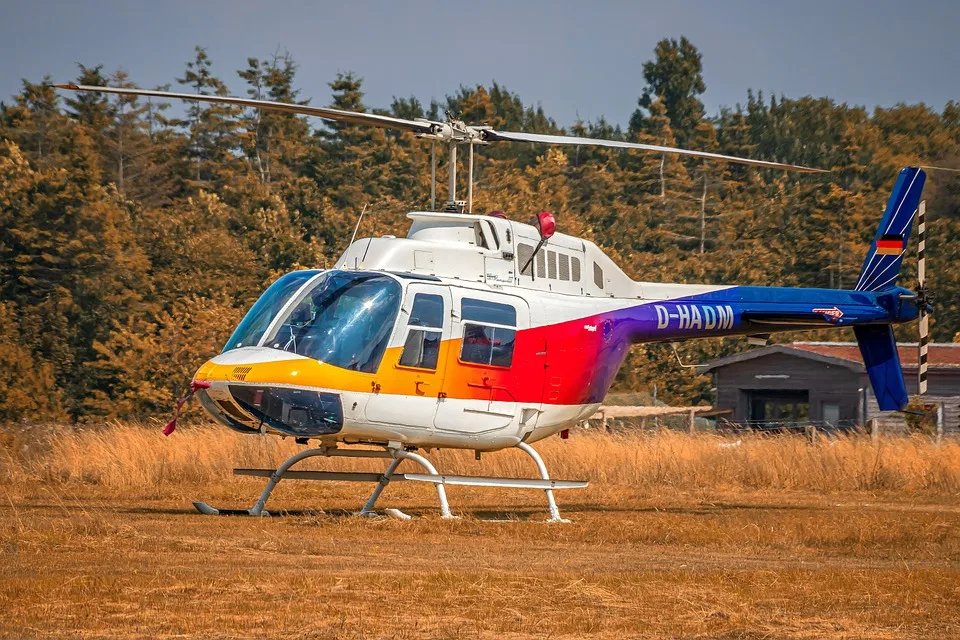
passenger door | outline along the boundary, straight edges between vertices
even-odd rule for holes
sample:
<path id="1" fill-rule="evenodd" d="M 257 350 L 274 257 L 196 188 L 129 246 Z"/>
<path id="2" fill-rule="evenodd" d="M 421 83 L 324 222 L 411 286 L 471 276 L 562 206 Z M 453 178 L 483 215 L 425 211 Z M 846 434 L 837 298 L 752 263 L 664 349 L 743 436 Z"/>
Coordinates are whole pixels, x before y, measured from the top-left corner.
<path id="1" fill-rule="evenodd" d="M 516 350 L 518 333 L 530 327 L 529 307 L 522 298 L 510 295 L 463 289 L 452 289 L 454 316 L 451 320 L 452 339 L 447 350 L 447 371 L 443 385 L 443 398 L 437 408 L 435 424 L 437 432 L 477 435 L 518 425 L 521 406 L 517 396 L 519 360 L 524 355 Z M 539 390 L 542 386 L 542 376 L 538 381 L 526 380 Z M 538 399 L 532 406 L 539 407 Z"/>
<path id="2" fill-rule="evenodd" d="M 422 283 L 410 283 L 408 287 L 398 320 L 398 329 L 393 342 L 402 344 L 401 349 L 391 349 L 381 366 L 382 390 L 371 397 L 366 406 L 366 418 L 373 422 L 432 430 L 447 359 L 444 354 L 451 335 L 451 299 L 449 287 Z"/>

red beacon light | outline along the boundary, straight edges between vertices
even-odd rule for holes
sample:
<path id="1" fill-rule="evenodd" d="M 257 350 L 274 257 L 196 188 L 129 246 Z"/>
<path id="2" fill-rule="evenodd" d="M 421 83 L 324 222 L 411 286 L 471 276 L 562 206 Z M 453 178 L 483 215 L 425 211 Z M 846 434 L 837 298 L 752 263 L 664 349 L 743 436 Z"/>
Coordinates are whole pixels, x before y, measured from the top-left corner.
<path id="1" fill-rule="evenodd" d="M 544 211 L 536 214 L 529 224 L 536 227 L 540 236 L 540 240 L 530 257 L 521 269 L 521 273 L 526 272 L 528 267 L 547 241 L 547 240 L 553 236 L 556 230 L 556 221 L 554 215 L 549 212 Z"/>
<path id="2" fill-rule="evenodd" d="M 537 214 L 531 223 L 538 228 L 541 239 L 545 240 L 550 238 L 556 232 L 556 221 L 554 216 L 552 213 L 544 211 Z"/>

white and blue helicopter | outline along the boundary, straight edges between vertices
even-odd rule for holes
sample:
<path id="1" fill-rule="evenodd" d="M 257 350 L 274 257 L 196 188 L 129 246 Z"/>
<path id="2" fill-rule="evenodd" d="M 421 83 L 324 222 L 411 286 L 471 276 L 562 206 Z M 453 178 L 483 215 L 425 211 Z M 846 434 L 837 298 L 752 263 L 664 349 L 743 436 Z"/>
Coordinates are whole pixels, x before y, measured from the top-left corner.
<path id="1" fill-rule="evenodd" d="M 724 336 L 768 336 L 774 332 L 853 327 L 880 410 L 903 410 L 909 401 L 892 326 L 920 318 L 920 392 L 924 393 L 930 296 L 924 283 L 923 169 L 902 168 L 865 258 L 855 288 L 847 290 L 634 282 L 591 241 L 557 232 L 554 216 L 542 211 L 529 224 L 472 212 L 473 146 L 502 142 L 598 146 L 689 156 L 776 169 L 813 172 L 819 169 L 639 143 L 496 130 L 451 119 L 440 122 L 249 99 L 94 86 L 57 85 L 63 89 L 230 104 L 405 131 L 432 142 L 432 173 L 435 186 L 437 142 L 448 146 L 449 200 L 444 211 L 409 212 L 412 223 L 406 238 L 362 238 L 351 243 L 332 269 L 293 271 L 268 288 L 243 319 L 223 349 L 198 369 L 190 388 L 212 418 L 241 433 L 291 436 L 309 447 L 272 470 L 236 470 L 270 479 L 254 508 L 242 512 L 260 516 L 273 487 L 283 478 L 373 482 L 377 486 L 360 513 L 369 514 L 388 483 L 403 480 L 435 484 L 444 517 L 451 517 L 444 486 L 463 485 L 543 489 L 546 493 L 551 520 L 561 520 L 552 490 L 587 486 L 585 482 L 552 480 L 532 443 L 575 426 L 598 409 L 631 345 Z M 418 451 L 446 447 L 488 452 L 516 447 L 533 457 L 540 479 L 443 475 Z M 383 474 L 290 470 L 293 465 L 313 456 L 375 457 L 391 460 Z M 919 216 L 918 291 L 897 285 L 912 226 Z M 457 149 L 468 146 L 467 201 L 456 200 Z M 427 473 L 395 473 L 404 460 L 420 464 Z M 205 514 L 227 513 L 199 501 L 195 506 Z"/>

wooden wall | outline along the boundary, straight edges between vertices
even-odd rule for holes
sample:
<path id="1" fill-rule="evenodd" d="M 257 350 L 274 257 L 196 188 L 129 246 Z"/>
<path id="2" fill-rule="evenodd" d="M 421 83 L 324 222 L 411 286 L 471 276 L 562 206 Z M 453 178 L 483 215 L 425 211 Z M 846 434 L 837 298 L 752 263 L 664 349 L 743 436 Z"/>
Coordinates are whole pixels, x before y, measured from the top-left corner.
<path id="1" fill-rule="evenodd" d="M 821 407 L 824 402 L 834 402 L 840 404 L 840 421 L 855 421 L 861 416 L 859 411 L 861 382 L 859 374 L 847 367 L 831 365 L 807 358 L 778 353 L 774 353 L 741 362 L 728 365 L 715 370 L 716 396 L 716 407 L 734 410 L 732 421 L 746 421 L 749 417 L 748 390 L 809 390 L 810 421 L 818 421 L 822 419 Z M 770 376 L 790 376 L 784 378 Z"/>

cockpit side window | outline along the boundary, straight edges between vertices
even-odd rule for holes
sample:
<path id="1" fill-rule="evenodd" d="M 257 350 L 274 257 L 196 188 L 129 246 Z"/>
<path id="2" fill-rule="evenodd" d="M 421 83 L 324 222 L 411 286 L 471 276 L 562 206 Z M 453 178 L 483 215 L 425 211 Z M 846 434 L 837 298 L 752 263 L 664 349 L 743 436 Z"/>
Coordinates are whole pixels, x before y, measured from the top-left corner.
<path id="1" fill-rule="evenodd" d="M 461 348 L 460 361 L 467 363 L 504 367 L 511 367 L 516 333 L 517 315 L 515 306 L 476 299 L 464 298 L 461 303 L 461 312 L 463 324 L 463 339 Z"/>
<path id="2" fill-rule="evenodd" d="M 286 274 L 273 283 L 260 297 L 244 317 L 223 348 L 223 352 L 238 348 L 257 345 L 273 319 L 288 301 L 308 280 L 320 273 L 320 270 L 303 270 Z"/>
<path id="3" fill-rule="evenodd" d="M 408 325 L 409 329 L 399 361 L 399 365 L 423 369 L 436 370 L 442 334 L 444 311 L 444 304 L 442 295 L 418 293 L 415 295 Z"/>

